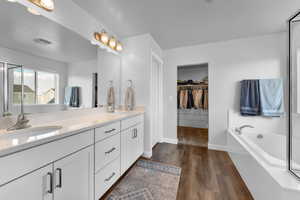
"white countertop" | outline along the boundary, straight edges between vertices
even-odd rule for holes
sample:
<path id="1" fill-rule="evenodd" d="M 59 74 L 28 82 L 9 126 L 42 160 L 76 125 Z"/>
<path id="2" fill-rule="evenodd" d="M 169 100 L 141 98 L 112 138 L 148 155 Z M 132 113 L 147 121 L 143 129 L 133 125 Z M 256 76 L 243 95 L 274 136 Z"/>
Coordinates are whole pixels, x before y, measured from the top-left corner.
<path id="1" fill-rule="evenodd" d="M 43 118 L 48 115 L 48 118 L 52 118 L 52 120 L 48 119 L 44 121 L 35 122 L 29 129 L 25 129 L 18 131 L 13 131 L 9 132 L 5 129 L 0 129 L 0 157 L 6 156 L 10 154 L 30 148 L 53 141 L 59 139 L 73 135 L 84 131 L 103 126 L 110 123 L 142 114 L 145 113 L 143 109 L 132 111 L 121 111 L 113 113 L 108 113 L 101 110 L 90 109 L 90 114 L 86 113 L 87 109 L 83 112 L 79 110 L 77 111 L 72 111 L 72 117 L 57 117 L 57 114 L 61 114 L 62 112 L 43 114 Z M 46 126 L 61 126 L 62 128 L 58 130 L 38 135 L 33 135 L 29 132 L 31 128 L 43 127 Z M 37 119 L 32 121 L 38 121 Z M 27 133 L 21 133 L 25 131 Z"/>

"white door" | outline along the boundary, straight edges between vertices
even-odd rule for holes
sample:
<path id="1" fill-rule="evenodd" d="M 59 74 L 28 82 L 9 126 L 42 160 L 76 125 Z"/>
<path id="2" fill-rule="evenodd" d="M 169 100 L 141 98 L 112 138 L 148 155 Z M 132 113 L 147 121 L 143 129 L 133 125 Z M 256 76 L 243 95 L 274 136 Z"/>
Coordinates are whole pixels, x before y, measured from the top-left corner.
<path id="1" fill-rule="evenodd" d="M 52 200 L 53 196 L 53 184 L 50 184 L 53 182 L 52 169 L 52 165 L 49 165 L 22 177 L 1 187 L 0 188 L 0 199 L 3 200 L 22 200 L 20 199 L 29 200 Z"/>
<path id="2" fill-rule="evenodd" d="M 93 200 L 93 147 L 89 147 L 54 163 L 54 194 L 55 200 Z"/>
<path id="3" fill-rule="evenodd" d="M 161 75 L 162 71 L 161 70 L 162 64 L 159 60 L 154 57 L 152 57 L 152 110 L 153 114 L 152 119 L 152 147 L 158 143 L 160 139 L 160 123 L 162 119 L 161 119 L 160 115 L 161 111 L 162 85 Z"/>

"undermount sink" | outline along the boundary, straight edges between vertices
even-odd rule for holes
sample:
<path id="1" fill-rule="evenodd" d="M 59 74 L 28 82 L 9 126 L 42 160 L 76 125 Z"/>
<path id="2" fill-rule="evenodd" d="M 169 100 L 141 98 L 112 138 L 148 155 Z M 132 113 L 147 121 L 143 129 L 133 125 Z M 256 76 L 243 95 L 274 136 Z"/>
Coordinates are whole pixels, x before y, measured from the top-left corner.
<path id="1" fill-rule="evenodd" d="M 13 131 L 3 135 L 0 138 L 7 137 L 5 138 L 14 137 L 20 137 L 24 136 L 28 137 L 33 136 L 41 136 L 48 137 L 52 135 L 58 133 L 56 132 L 62 128 L 61 126 L 42 126 L 40 127 L 36 127 L 19 130 Z"/>

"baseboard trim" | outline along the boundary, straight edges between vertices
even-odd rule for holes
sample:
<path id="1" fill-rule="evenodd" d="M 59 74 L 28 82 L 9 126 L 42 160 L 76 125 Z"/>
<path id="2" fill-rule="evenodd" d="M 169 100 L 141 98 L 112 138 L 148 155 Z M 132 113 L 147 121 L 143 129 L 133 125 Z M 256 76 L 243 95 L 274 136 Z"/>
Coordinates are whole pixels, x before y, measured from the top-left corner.
<path id="1" fill-rule="evenodd" d="M 174 144 L 178 144 L 178 139 L 177 139 L 163 138 L 163 142 L 166 143 Z"/>
<path id="2" fill-rule="evenodd" d="M 152 151 L 147 151 L 149 152 L 144 152 L 142 156 L 149 159 L 152 157 Z"/>
<path id="3" fill-rule="evenodd" d="M 217 145 L 209 143 L 208 145 L 208 149 L 212 150 L 221 151 L 227 151 L 227 147 L 222 145 Z"/>

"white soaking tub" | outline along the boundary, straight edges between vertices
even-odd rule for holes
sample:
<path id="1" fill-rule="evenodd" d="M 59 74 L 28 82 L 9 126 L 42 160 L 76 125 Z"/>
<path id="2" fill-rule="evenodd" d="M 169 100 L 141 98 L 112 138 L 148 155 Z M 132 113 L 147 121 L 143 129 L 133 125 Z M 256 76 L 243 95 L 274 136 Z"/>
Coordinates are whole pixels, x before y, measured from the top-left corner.
<path id="1" fill-rule="evenodd" d="M 288 172 L 286 162 L 286 138 L 284 135 L 274 134 L 252 133 L 244 131 L 239 135 L 232 129 L 228 130 L 227 145 L 228 152 L 235 165 L 255 200 L 300 200 L 300 182 Z"/>

